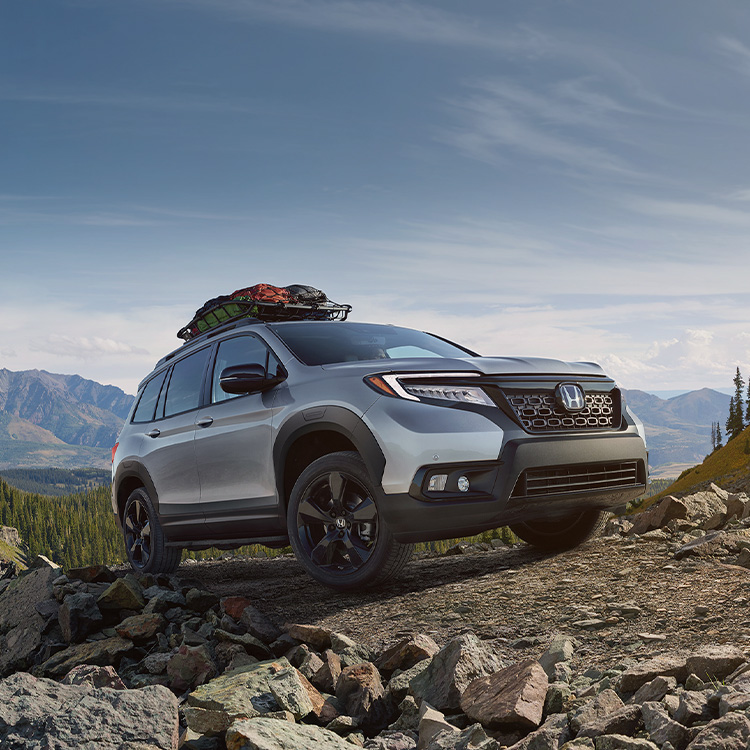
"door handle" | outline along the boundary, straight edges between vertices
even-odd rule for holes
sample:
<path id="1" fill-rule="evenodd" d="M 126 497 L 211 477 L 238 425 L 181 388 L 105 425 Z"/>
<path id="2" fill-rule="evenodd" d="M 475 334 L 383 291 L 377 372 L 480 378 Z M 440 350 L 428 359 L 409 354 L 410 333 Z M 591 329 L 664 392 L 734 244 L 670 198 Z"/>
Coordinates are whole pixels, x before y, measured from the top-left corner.
<path id="1" fill-rule="evenodd" d="M 196 425 L 201 427 L 205 427 L 210 426 L 213 422 L 213 418 L 209 416 L 205 416 L 207 417 L 202 417 L 201 419 L 197 420 Z"/>
<path id="2" fill-rule="evenodd" d="M 158 437 L 160 434 L 160 430 L 155 428 L 145 434 L 149 437 L 154 438 Z"/>

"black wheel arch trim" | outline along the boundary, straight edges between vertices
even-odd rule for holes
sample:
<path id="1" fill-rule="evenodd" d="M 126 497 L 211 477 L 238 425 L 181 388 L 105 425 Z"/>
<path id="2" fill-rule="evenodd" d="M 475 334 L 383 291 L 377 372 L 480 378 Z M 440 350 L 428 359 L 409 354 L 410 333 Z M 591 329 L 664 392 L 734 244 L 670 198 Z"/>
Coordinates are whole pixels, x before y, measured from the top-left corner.
<path id="1" fill-rule="evenodd" d="M 158 494 L 152 479 L 148 472 L 142 465 L 135 461 L 124 460 L 117 468 L 112 484 L 113 492 L 113 504 L 118 524 L 121 524 L 121 516 L 125 503 L 120 508 L 119 501 L 119 497 L 120 489 L 125 481 L 129 479 L 138 479 L 141 483 L 148 493 L 156 512 L 160 513 Z M 124 500 L 127 502 L 127 496 Z"/>
<path id="2" fill-rule="evenodd" d="M 377 485 L 381 483 L 386 461 L 382 450 L 376 438 L 358 415 L 351 410 L 338 406 L 327 406 L 316 409 L 314 418 L 310 419 L 310 411 L 300 412 L 291 416 L 280 428 L 273 449 L 274 470 L 281 514 L 285 517 L 288 496 L 292 488 L 285 488 L 285 469 L 287 457 L 291 447 L 301 437 L 316 432 L 328 431 L 338 433 L 350 441 L 362 458 L 373 482 Z"/>

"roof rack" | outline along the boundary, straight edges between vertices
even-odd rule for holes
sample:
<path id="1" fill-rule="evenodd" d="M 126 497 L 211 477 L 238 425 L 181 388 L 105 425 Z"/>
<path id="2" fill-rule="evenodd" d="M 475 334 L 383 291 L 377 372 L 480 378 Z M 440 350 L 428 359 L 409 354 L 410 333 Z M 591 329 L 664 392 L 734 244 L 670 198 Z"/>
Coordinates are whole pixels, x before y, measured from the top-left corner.
<path id="1" fill-rule="evenodd" d="M 177 336 L 185 341 L 189 341 L 209 331 L 213 332 L 219 327 L 245 318 L 254 319 L 260 322 L 275 322 L 301 320 L 346 320 L 352 305 L 342 305 L 331 302 L 317 303 L 291 302 L 293 303 L 231 299 L 199 311 L 191 321 L 177 332 Z"/>

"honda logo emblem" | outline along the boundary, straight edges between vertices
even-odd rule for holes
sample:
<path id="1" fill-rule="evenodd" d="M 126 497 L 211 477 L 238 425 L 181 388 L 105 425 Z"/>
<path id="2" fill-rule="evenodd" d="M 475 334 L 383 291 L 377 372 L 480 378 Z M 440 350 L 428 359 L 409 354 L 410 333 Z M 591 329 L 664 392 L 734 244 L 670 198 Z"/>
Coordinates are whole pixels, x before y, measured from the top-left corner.
<path id="1" fill-rule="evenodd" d="M 570 413 L 580 412 L 586 408 L 586 402 L 584 393 L 579 385 L 572 383 L 560 383 L 556 389 L 556 398 L 559 405 L 566 411 Z"/>

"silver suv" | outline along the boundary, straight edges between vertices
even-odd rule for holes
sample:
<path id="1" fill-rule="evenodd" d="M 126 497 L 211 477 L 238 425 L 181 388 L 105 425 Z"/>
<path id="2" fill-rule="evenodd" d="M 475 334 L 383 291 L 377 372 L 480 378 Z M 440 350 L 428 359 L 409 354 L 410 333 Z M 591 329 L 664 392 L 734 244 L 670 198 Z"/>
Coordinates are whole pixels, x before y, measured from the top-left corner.
<path id="1" fill-rule="evenodd" d="M 396 575 L 410 558 L 415 542 L 461 537 L 506 525 L 525 541 L 549 551 L 575 547 L 599 529 L 604 511 L 643 494 L 648 483 L 644 427 L 626 406 L 621 392 L 596 364 L 532 358 L 484 357 L 435 335 L 390 325 L 324 321 L 266 322 L 245 318 L 203 333 L 161 359 L 143 383 L 113 452 L 112 503 L 133 568 L 142 572 L 168 572 L 178 567 L 182 549 L 233 548 L 252 543 L 281 547 L 290 544 L 304 568 L 318 581 L 340 590 L 378 584 Z"/>

